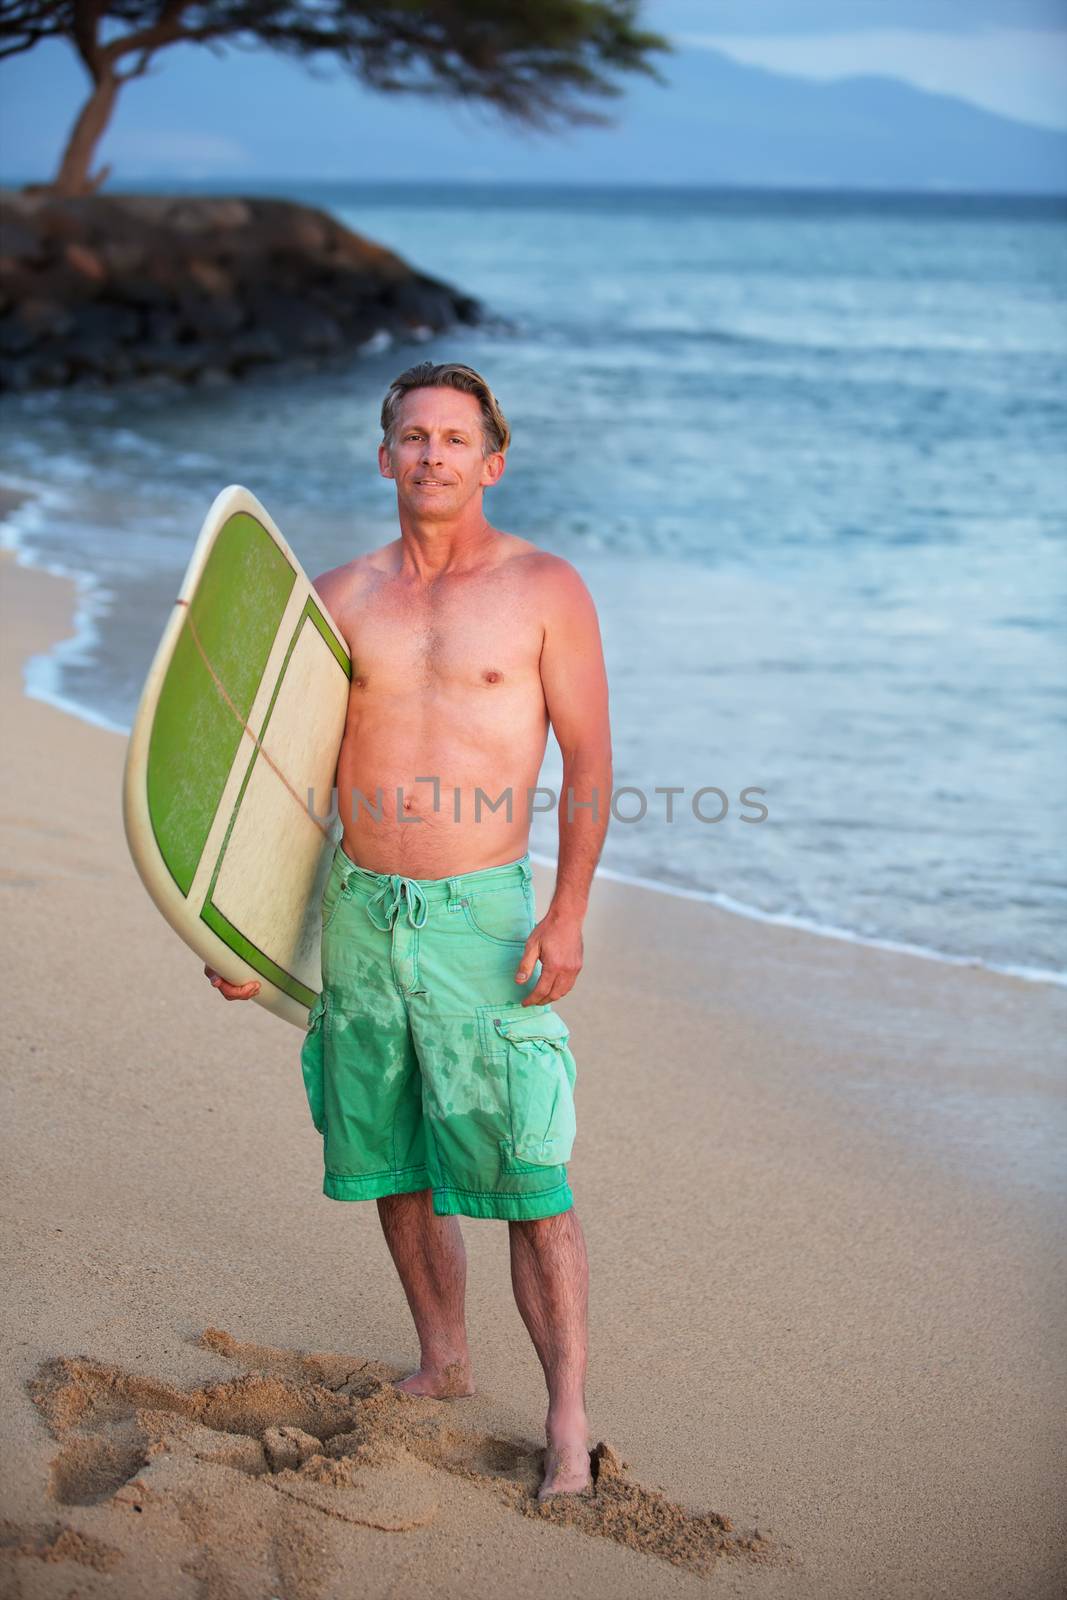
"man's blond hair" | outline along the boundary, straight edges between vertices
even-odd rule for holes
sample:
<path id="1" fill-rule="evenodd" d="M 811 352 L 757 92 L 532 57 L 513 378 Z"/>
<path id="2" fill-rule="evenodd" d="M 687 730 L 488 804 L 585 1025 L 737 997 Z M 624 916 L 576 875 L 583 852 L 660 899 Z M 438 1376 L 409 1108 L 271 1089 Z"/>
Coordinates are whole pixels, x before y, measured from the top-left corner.
<path id="1" fill-rule="evenodd" d="M 474 396 L 479 402 L 482 414 L 483 454 L 506 451 L 510 441 L 510 429 L 498 402 L 486 380 L 475 369 L 460 363 L 435 364 L 427 361 L 407 369 L 393 380 L 381 407 L 381 422 L 384 444 L 391 450 L 400 408 L 404 397 L 413 390 L 421 388 L 448 387 Z"/>

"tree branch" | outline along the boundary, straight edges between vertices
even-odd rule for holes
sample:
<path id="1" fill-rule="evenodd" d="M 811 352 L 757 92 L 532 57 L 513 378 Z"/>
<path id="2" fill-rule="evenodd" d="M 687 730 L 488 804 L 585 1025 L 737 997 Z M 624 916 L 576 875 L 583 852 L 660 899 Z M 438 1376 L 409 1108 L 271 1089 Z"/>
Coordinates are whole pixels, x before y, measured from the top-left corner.
<path id="1" fill-rule="evenodd" d="M 14 38 L 0 45 L 0 58 L 13 56 L 31 49 L 42 39 L 66 35 L 68 28 L 65 12 L 68 8 L 58 0 L 16 0 L 16 3 L 0 3 L 0 37 L 6 34 L 24 34 L 21 38 Z"/>
<path id="2" fill-rule="evenodd" d="M 87 184 L 93 145 L 103 135 L 120 85 L 147 72 L 157 52 L 177 43 L 201 43 L 214 51 L 230 46 L 263 47 L 307 63 L 325 55 L 376 91 L 472 101 L 513 122 L 548 131 L 556 125 L 604 124 L 610 119 L 588 104 L 619 97 L 618 75 L 637 72 L 664 82 L 649 57 L 671 48 L 666 38 L 638 27 L 639 0 L 0 0 L 0 57 L 23 53 L 45 38 L 68 37 L 88 71 L 95 89 L 64 157 L 59 180 L 69 193 Z M 101 41 L 104 26 L 128 30 Z"/>
<path id="3" fill-rule="evenodd" d="M 71 34 L 76 49 L 95 83 L 102 77 L 99 58 L 98 39 L 99 20 L 107 0 L 74 0 Z"/>
<path id="4" fill-rule="evenodd" d="M 61 35 L 66 31 L 58 26 L 54 28 L 43 28 L 34 29 L 27 38 L 23 40 L 0 45 L 0 59 L 11 57 L 29 50 L 41 39 Z"/>

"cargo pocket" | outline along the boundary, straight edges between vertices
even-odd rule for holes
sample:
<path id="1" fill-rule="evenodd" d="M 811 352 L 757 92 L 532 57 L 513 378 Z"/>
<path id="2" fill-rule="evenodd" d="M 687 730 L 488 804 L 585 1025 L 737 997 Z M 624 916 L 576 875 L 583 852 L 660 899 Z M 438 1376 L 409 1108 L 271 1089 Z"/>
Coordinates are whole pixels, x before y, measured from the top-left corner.
<path id="1" fill-rule="evenodd" d="M 325 1134 L 325 1109 L 324 1076 L 326 994 L 324 990 L 317 998 L 308 1014 L 308 1026 L 301 1052 L 301 1063 L 304 1082 L 309 1108 L 314 1126 L 320 1134 Z"/>
<path id="2" fill-rule="evenodd" d="M 496 1007 L 491 1014 L 491 1024 L 506 1053 L 506 1064 L 512 1153 L 517 1160 L 540 1166 L 555 1166 L 569 1161 L 577 1129 L 573 1093 L 576 1076 L 575 1062 L 568 1045 L 569 1029 L 560 1016 L 547 1008 L 512 1006 Z"/>

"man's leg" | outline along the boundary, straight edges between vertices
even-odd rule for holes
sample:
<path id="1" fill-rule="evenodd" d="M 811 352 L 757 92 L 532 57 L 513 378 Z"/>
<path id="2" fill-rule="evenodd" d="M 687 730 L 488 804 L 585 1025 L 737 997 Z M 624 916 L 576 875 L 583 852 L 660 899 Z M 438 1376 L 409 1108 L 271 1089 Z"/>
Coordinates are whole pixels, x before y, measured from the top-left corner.
<path id="1" fill-rule="evenodd" d="M 467 1259 L 457 1216 L 437 1216 L 433 1210 L 431 1188 L 414 1192 L 381 1197 L 377 1203 L 384 1235 L 405 1292 L 420 1341 L 420 1365 L 417 1371 L 395 1385 L 408 1394 L 449 1397 L 473 1394 L 464 1307 Z"/>
<path id="2" fill-rule="evenodd" d="M 588 1263 L 583 1233 L 574 1208 L 549 1218 L 509 1222 L 512 1281 L 516 1302 L 544 1370 L 549 1394 L 544 1478 L 537 1497 L 542 1500 L 552 1493 L 580 1491 L 591 1483 L 585 1396 L 587 1345 Z"/>

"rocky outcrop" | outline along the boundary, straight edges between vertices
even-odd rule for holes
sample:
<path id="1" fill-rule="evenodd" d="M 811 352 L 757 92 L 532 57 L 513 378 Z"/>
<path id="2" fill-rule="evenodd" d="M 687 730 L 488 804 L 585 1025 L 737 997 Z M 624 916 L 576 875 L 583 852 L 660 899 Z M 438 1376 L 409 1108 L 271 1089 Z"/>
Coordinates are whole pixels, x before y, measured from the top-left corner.
<path id="1" fill-rule="evenodd" d="M 0 190 L 0 387 L 17 390 L 84 383 L 111 384 L 161 376 L 183 382 L 222 383 L 263 365 L 291 360 L 313 365 L 386 336 L 405 340 L 482 319 L 478 302 L 416 271 L 394 254 L 344 227 L 326 212 L 284 200 L 135 195 L 67 199 Z"/>

